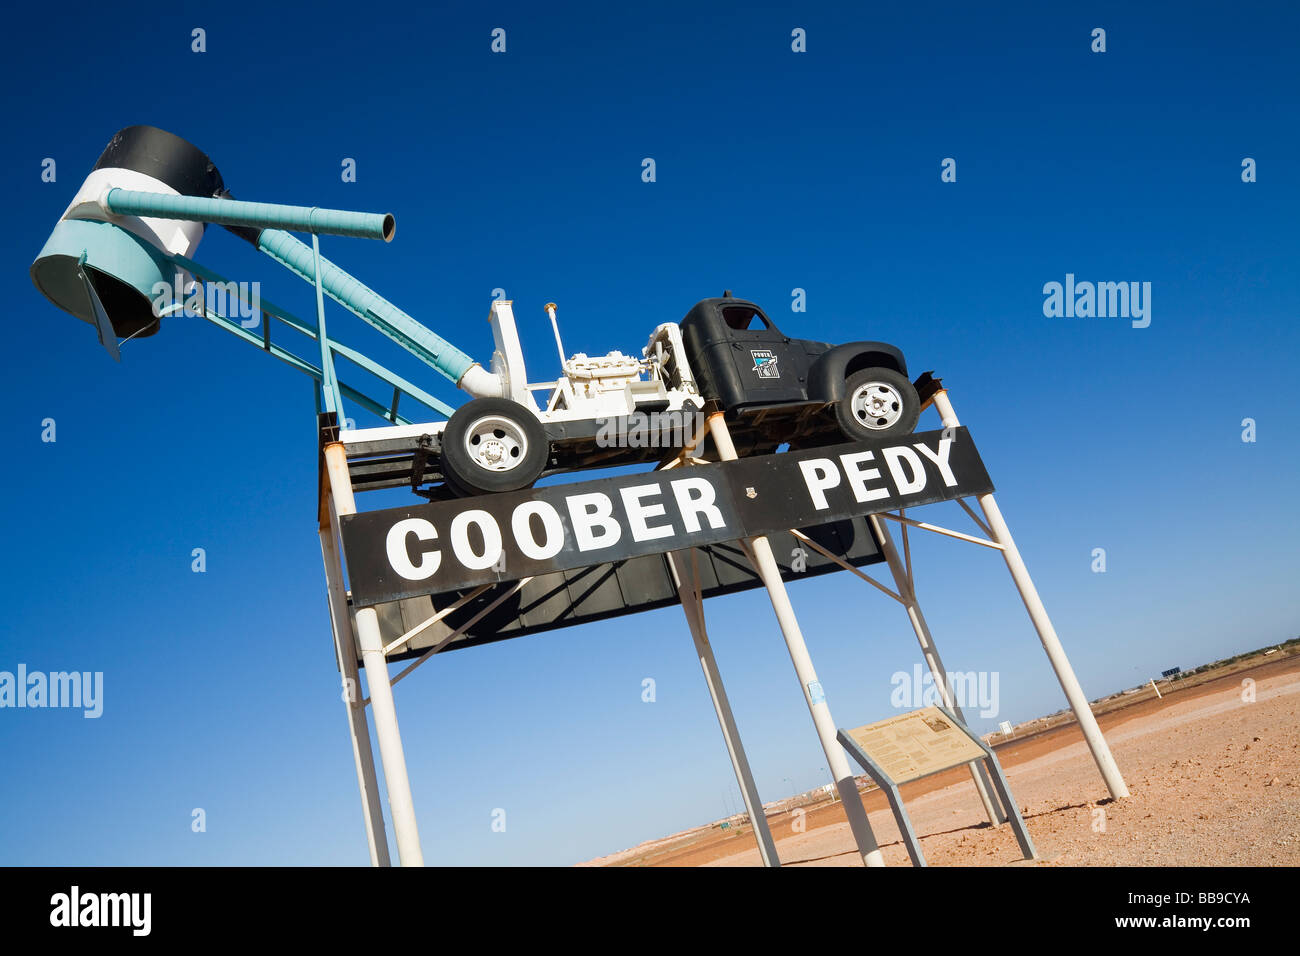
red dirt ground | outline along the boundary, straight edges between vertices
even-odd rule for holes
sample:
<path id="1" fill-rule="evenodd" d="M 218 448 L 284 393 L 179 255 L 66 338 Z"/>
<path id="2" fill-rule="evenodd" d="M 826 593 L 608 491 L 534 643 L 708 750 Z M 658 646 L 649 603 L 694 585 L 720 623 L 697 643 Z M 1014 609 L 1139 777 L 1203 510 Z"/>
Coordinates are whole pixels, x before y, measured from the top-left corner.
<path id="1" fill-rule="evenodd" d="M 1300 654 L 1285 659 L 1232 670 L 1216 678 L 1101 713 L 1097 717 L 1133 795 L 1128 800 L 1111 801 L 1075 722 L 995 747 L 1039 854 L 1037 865 L 1300 865 Z M 929 865 L 1005 865 L 1022 861 L 1011 827 L 988 827 L 968 770 L 964 766 L 902 787 L 902 795 Z M 760 865 L 756 844 L 748 828 L 726 831 L 707 825 L 585 864 L 636 866 Z M 796 813 L 769 813 L 769 823 L 783 865 L 861 865 L 840 803 L 807 807 L 802 832 L 795 832 Z M 888 865 L 911 865 L 883 793 L 874 790 L 862 798 Z M 1243 701 L 1243 681 L 1254 680 L 1254 702 Z"/>

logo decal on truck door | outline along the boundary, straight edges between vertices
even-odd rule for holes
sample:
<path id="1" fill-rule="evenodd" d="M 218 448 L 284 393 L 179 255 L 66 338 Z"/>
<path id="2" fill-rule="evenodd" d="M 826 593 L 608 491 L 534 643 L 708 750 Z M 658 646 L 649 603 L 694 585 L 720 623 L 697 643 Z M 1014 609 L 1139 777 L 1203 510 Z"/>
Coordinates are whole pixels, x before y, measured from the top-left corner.
<path id="1" fill-rule="evenodd" d="M 776 379 L 780 377 L 777 357 L 771 350 L 751 350 L 751 355 L 754 361 L 754 368 L 759 379 Z"/>

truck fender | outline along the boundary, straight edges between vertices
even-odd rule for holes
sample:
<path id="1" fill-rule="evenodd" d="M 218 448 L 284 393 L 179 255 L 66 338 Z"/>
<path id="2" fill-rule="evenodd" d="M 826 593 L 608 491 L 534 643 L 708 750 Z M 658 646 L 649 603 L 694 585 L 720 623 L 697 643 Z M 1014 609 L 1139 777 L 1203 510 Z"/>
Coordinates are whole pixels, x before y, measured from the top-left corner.
<path id="1" fill-rule="evenodd" d="M 817 358 L 809 369 L 807 391 L 810 399 L 830 402 L 842 399 L 845 381 L 851 374 L 864 368 L 883 367 L 893 369 L 906 376 L 907 372 L 905 360 L 900 350 L 893 346 L 882 342 L 852 342 L 833 347 Z"/>

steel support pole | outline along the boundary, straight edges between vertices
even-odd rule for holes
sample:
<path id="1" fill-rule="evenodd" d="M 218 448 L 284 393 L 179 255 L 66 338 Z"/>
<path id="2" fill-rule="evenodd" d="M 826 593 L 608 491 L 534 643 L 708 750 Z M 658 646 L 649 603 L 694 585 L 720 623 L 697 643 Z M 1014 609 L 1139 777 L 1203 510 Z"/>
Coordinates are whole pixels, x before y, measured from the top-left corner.
<path id="1" fill-rule="evenodd" d="M 332 501 L 328 503 L 329 524 L 321 527 L 319 533 L 325 570 L 330 615 L 338 665 L 343 681 L 343 700 L 347 714 L 372 867 L 391 865 L 379 790 L 365 709 L 361 702 L 355 638 L 351 624 L 335 536 L 337 524 Z"/>
<path id="2" fill-rule="evenodd" d="M 1004 559 L 1099 770 L 1113 798 L 1120 799 L 1128 797 L 1130 793 L 1075 674 L 993 495 L 989 493 L 978 496 L 978 502 L 983 512 L 994 541 L 1002 546 Z M 945 390 L 941 389 L 934 396 L 933 401 L 945 427 L 956 427 L 960 424 Z"/>
<path id="3" fill-rule="evenodd" d="M 951 691 L 944 666 L 916 597 L 914 583 L 901 560 L 885 522 L 873 514 L 869 520 L 881 544 L 881 548 L 892 574 L 933 679 L 944 705 L 950 709 L 961 723 L 965 724 L 965 718 Z M 970 764 L 972 778 L 988 819 L 996 827 L 1008 819 L 991 794 L 993 783 L 981 761 Z"/>
<path id="4" fill-rule="evenodd" d="M 367 682 L 400 862 L 401 866 L 423 866 L 423 859 L 407 770 L 376 610 L 371 607 L 357 609 L 355 616 L 358 642 L 367 676 Z M 324 453 L 331 494 L 337 515 L 342 516 L 357 513 L 343 443 L 335 441 L 325 445 Z"/>
<path id="5" fill-rule="evenodd" d="M 883 856 L 876 841 L 847 756 L 837 739 L 838 730 L 832 717 L 768 539 L 762 536 L 745 540 L 746 551 L 769 596 L 826 757 L 859 852 L 866 866 L 885 866 Z M 733 460 L 738 457 L 722 414 L 717 411 L 708 417 L 709 430 L 721 460 Z"/>
<path id="6" fill-rule="evenodd" d="M 667 556 L 677 590 L 692 636 L 706 682 L 754 833 L 763 865 L 772 867 L 781 865 L 752 774 L 707 634 L 704 618 L 699 576 L 695 566 L 693 552 L 669 552 Z M 689 568 L 682 565 L 689 560 Z"/>

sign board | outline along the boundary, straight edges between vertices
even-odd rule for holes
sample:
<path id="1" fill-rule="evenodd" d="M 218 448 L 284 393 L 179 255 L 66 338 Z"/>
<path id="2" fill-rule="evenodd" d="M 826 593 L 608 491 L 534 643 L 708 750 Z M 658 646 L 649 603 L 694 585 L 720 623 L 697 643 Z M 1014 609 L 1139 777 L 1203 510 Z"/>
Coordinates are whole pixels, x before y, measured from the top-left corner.
<path id="1" fill-rule="evenodd" d="M 1162 671 L 1162 678 L 1169 678 L 1173 677 L 1181 672 L 1180 667 L 1176 667 Z"/>
<path id="2" fill-rule="evenodd" d="M 536 576 L 517 589 L 510 581 L 490 588 L 421 630 L 399 650 L 389 655 L 390 661 L 419 655 L 433 645 L 442 645 L 445 652 L 680 604 L 666 554 L 656 554 Z M 702 594 L 706 599 L 762 587 L 739 542 L 724 542 L 681 553 L 686 568 L 698 570 Z M 851 566 L 860 567 L 884 560 L 867 518 L 855 518 L 802 529 L 815 543 Z M 427 621 L 436 612 L 447 608 L 470 591 L 456 591 L 438 595 L 425 595 L 375 605 L 383 641 L 386 645 Z M 841 566 L 787 531 L 768 535 L 783 581 L 789 584 L 842 570 Z"/>
<path id="3" fill-rule="evenodd" d="M 992 484 L 966 428 L 919 433 L 891 440 L 873 440 L 665 471 L 656 471 L 343 516 L 341 530 L 354 606 L 359 607 L 563 571 L 800 528 L 992 491 Z"/>
<path id="4" fill-rule="evenodd" d="M 851 730 L 846 733 L 888 777 L 896 786 L 956 766 L 984 758 L 987 754 L 970 736 L 968 732 L 937 707 L 931 706 Z"/>

